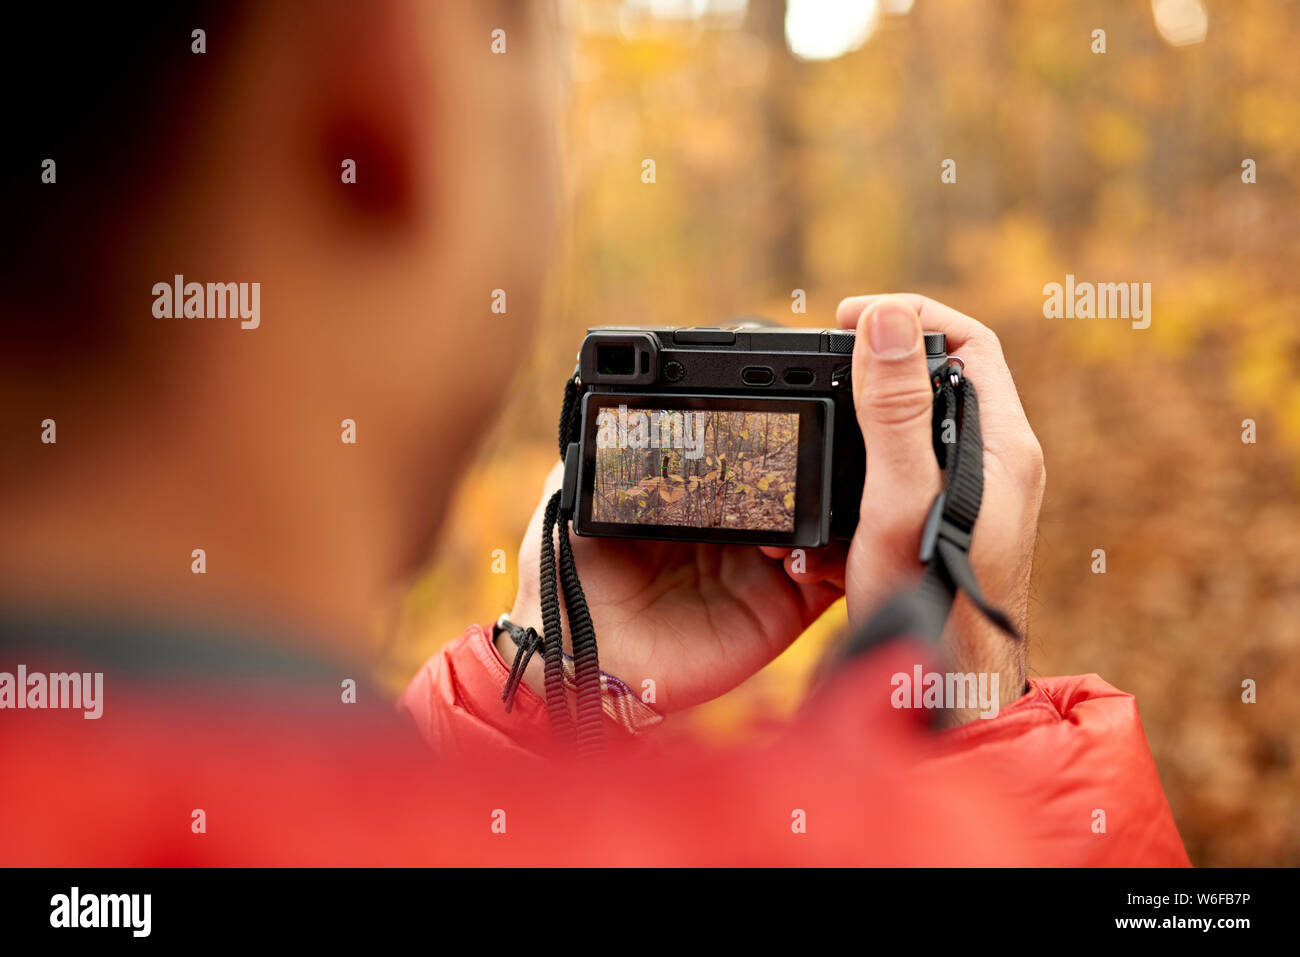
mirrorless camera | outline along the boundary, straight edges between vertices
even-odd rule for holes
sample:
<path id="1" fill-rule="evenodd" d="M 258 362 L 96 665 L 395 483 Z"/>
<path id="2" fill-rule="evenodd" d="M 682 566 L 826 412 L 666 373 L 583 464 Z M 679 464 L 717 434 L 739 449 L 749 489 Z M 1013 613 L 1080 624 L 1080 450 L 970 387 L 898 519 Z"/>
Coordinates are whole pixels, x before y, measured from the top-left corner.
<path id="1" fill-rule="evenodd" d="M 755 319 L 717 327 L 600 327 L 590 329 L 579 350 L 577 435 L 566 456 L 566 484 L 577 535 L 814 548 L 851 537 L 858 521 L 865 471 L 864 445 L 854 409 L 851 384 L 854 331 L 785 328 Z M 928 331 L 923 337 L 932 386 L 937 389 L 948 363 L 945 335 Z"/>

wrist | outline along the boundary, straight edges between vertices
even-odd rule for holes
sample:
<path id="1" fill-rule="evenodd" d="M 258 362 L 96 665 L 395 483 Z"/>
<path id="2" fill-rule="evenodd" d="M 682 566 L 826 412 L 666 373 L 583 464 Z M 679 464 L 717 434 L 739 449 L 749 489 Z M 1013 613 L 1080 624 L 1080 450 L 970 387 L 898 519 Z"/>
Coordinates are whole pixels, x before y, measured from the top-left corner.
<path id="1" fill-rule="evenodd" d="M 1028 669 L 1023 640 L 1017 642 L 985 620 L 981 614 L 967 603 L 963 602 L 953 610 L 949 629 L 945 631 L 942 642 L 949 669 L 960 674 L 973 674 L 985 681 L 992 700 L 980 701 L 978 708 L 952 708 L 949 724 L 962 724 L 998 711 L 1018 701 L 1028 690 Z"/>
<path id="2" fill-rule="evenodd" d="M 634 738 L 642 736 L 662 723 L 664 716 L 640 700 L 635 691 L 617 676 L 600 671 L 600 694 L 605 718 Z M 513 612 L 499 620 L 500 627 L 495 628 L 492 642 L 494 650 L 504 665 L 512 671 L 520 646 L 516 640 L 525 644 L 540 637 L 541 629 L 521 623 Z M 539 647 L 529 659 L 519 683 L 525 684 L 543 699 L 547 699 L 545 658 Z M 573 659 L 565 654 L 562 666 L 564 693 L 570 704 L 576 689 Z M 523 636 L 529 629 L 537 635 Z"/>

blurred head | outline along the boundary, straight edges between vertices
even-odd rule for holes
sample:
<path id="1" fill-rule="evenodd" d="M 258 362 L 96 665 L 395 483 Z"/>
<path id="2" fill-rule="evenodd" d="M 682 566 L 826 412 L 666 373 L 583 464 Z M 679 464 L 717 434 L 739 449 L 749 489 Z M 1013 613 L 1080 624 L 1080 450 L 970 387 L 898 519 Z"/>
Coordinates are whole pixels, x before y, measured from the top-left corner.
<path id="1" fill-rule="evenodd" d="M 6 448 L 3 490 L 5 602 L 216 613 L 231 609 L 347 629 L 359 627 L 384 586 L 424 556 L 454 487 L 529 342 L 555 217 L 553 14 L 548 3 L 404 1 L 337 3 L 167 3 L 152 9 L 89 13 L 82 5 L 30 4 L 8 18 L 4 57 L 13 116 L 4 202 L 11 229 L 0 265 L 4 347 L 0 354 Z M 188 283 L 260 283 L 258 327 L 233 319 L 156 316 L 154 286 Z M 205 548 L 207 575 L 191 574 L 194 548 Z M 56 443 L 41 442 L 46 419 L 54 420 Z M 493 313 L 494 289 L 504 291 L 505 315 Z M 493 30 L 504 30 L 505 53 L 493 52 Z M 344 420 L 355 422 L 355 445 L 344 442 Z"/>

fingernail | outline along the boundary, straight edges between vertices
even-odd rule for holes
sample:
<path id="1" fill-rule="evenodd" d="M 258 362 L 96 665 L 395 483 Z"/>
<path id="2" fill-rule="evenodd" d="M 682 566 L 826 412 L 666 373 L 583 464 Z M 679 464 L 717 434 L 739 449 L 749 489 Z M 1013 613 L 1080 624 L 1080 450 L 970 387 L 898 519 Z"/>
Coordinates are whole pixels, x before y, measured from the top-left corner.
<path id="1" fill-rule="evenodd" d="M 888 302 L 879 306 L 869 317 L 869 342 L 875 354 L 883 358 L 897 358 L 908 354 L 916 347 L 919 337 L 919 327 L 915 315 L 902 305 Z"/>

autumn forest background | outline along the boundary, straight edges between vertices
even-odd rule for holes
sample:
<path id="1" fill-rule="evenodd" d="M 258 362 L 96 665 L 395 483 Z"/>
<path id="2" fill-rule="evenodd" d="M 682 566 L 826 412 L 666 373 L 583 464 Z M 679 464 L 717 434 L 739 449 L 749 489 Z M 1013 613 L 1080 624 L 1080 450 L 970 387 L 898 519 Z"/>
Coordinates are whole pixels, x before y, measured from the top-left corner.
<path id="1" fill-rule="evenodd" d="M 510 406 L 463 487 L 439 554 L 379 626 L 389 686 L 400 688 L 426 657 L 472 622 L 490 622 L 513 604 L 518 544 L 552 463 L 560 389 L 587 326 L 611 323 L 710 324 L 731 315 L 758 314 L 796 325 L 831 326 L 839 298 L 863 292 L 919 291 L 979 318 L 998 332 L 1047 461 L 1048 480 L 1036 558 L 1029 661 L 1038 675 L 1095 672 L 1136 697 L 1162 779 L 1193 862 L 1203 865 L 1300 864 L 1300 128 L 1300 4 L 1283 0 L 914 0 L 562 0 L 568 111 L 561 131 L 570 213 L 542 328 L 513 387 Z M 780 717 L 797 704 L 818 651 L 844 620 L 838 605 L 776 662 L 730 695 L 669 721 L 721 739 Z M 1126 320 L 1044 318 L 1044 285 L 1070 274 L 1083 281 L 1152 283 L 1151 328 L 1135 331 Z M 510 317 L 491 314 L 485 292 L 483 323 L 508 343 Z M 1256 702 L 1243 703 L 1243 682 L 1254 682 Z"/>

